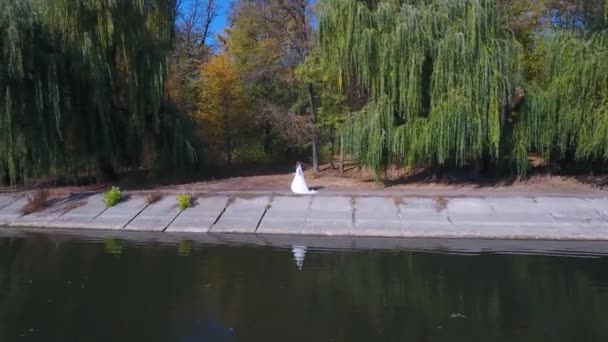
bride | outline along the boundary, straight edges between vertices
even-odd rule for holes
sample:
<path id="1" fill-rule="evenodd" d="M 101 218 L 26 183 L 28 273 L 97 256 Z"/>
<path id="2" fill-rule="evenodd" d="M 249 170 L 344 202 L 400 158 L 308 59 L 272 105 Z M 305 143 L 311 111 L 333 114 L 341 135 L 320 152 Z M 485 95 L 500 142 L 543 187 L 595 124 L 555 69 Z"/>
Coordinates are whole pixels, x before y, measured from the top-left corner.
<path id="1" fill-rule="evenodd" d="M 294 178 L 291 184 L 291 191 L 297 194 L 314 194 L 317 192 L 314 190 L 309 189 L 305 181 L 304 176 L 301 165 L 298 161 Z"/>

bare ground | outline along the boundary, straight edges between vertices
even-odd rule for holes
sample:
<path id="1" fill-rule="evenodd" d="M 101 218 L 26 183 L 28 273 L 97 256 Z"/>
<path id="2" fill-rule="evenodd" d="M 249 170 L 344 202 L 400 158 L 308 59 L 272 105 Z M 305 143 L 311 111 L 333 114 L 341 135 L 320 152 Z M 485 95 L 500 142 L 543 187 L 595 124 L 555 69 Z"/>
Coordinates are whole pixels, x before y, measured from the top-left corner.
<path id="1" fill-rule="evenodd" d="M 311 169 L 305 170 L 305 177 L 309 186 L 330 192 L 368 192 L 372 193 L 419 192 L 493 193 L 500 192 L 507 194 L 518 193 L 553 193 L 574 194 L 603 192 L 604 182 L 604 177 L 574 177 L 539 175 L 533 176 L 525 180 L 519 180 L 512 178 L 490 179 L 474 179 L 461 174 L 443 176 L 440 180 L 423 173 L 406 174 L 402 171 L 391 169 L 382 182 L 377 180 L 367 172 L 358 170 L 352 166 L 347 169 L 344 176 L 340 175 L 337 169 L 332 170 L 328 165 L 323 165 L 319 174 L 314 174 Z M 270 174 L 231 176 L 219 179 L 165 186 L 161 189 L 177 189 L 185 191 L 217 192 L 222 191 L 288 191 L 294 174 L 290 171 L 283 171 Z"/>
<path id="2" fill-rule="evenodd" d="M 608 175 L 596 176 L 571 176 L 535 175 L 525 180 L 518 180 L 514 178 L 484 179 L 473 177 L 465 172 L 455 172 L 436 177 L 423 170 L 411 171 L 406 172 L 402 169 L 392 169 L 387 171 L 383 181 L 376 180 L 371 174 L 352 165 L 346 168 L 344 175 L 340 175 L 337 167 L 333 169 L 328 165 L 322 165 L 321 171 L 315 175 L 309 167 L 305 172 L 305 177 L 309 186 L 326 193 L 361 193 L 382 195 L 407 194 L 467 196 L 483 196 L 491 194 L 500 196 L 529 195 L 562 195 L 566 196 L 583 195 L 602 196 L 606 193 L 603 189 L 608 185 Z M 245 166 L 216 171 L 216 177 L 203 180 L 172 179 L 165 177 L 156 180 L 139 177 L 130 177 L 115 184 L 126 190 L 172 192 L 206 193 L 225 192 L 288 192 L 293 176 L 292 166 L 284 165 L 269 167 Z M 76 193 L 88 191 L 99 191 L 107 189 L 110 183 L 85 186 L 52 186 L 55 193 Z M 49 184 L 39 184 L 24 188 L 0 188 L 0 192 L 16 192 L 49 186 Z"/>

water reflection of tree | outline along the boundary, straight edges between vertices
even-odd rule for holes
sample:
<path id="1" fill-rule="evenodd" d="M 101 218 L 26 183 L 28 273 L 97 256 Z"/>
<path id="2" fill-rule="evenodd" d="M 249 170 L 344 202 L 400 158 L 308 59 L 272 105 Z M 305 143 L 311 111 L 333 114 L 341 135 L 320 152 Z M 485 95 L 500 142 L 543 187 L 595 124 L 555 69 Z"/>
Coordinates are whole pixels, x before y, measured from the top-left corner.
<path id="1" fill-rule="evenodd" d="M 295 340 L 318 340 L 331 334 L 341 340 L 376 340 L 378 330 L 396 336 L 458 340 L 453 334 L 459 332 L 469 340 L 505 340 L 514 337 L 521 341 L 537 341 L 541 340 L 568 341 L 580 336 L 582 328 L 589 341 L 608 336 L 608 321 L 601 308 L 608 303 L 608 297 L 597 282 L 592 281 L 606 261 L 542 257 L 510 256 L 495 256 L 473 257 L 413 253 L 405 254 L 374 253 L 346 253 L 340 256 L 310 253 L 307 257 L 307 266 L 301 274 L 291 265 L 270 256 L 256 258 L 256 265 L 243 265 L 244 258 L 224 256 L 208 263 L 218 267 L 214 271 L 240 269 L 241 273 L 224 279 L 226 283 L 215 288 L 216 294 L 212 297 L 221 299 L 220 307 L 228 308 L 226 318 L 236 326 L 252 317 L 265 317 L 250 328 L 252 336 L 274 336 L 278 339 L 289 338 L 289 331 L 297 331 L 301 336 Z M 311 326 L 317 329 L 305 330 L 301 328 Z M 277 322 L 281 322 L 281 328 L 276 327 Z"/>
<path id="2" fill-rule="evenodd" d="M 192 246 L 188 255 L 179 256 L 177 246 L 124 247 L 120 255 L 106 254 L 103 244 L 57 242 L 42 238 L 22 240 L 0 239 L 0 340 L 10 340 L 31 325 L 49 337 L 61 337 L 65 340 L 81 340 L 92 335 L 94 340 L 174 340 L 212 331 L 219 336 L 237 336 L 239 340 L 290 341 L 316 341 L 332 339 L 336 341 L 410 340 L 489 341 L 537 341 L 608 340 L 608 317 L 603 313 L 608 304 L 606 260 L 516 256 L 461 256 L 417 253 L 359 252 L 334 253 L 313 251 L 306 254 L 306 265 L 301 272 L 294 265 L 291 250 L 202 246 Z M 59 303 L 45 303 L 48 298 Z"/>

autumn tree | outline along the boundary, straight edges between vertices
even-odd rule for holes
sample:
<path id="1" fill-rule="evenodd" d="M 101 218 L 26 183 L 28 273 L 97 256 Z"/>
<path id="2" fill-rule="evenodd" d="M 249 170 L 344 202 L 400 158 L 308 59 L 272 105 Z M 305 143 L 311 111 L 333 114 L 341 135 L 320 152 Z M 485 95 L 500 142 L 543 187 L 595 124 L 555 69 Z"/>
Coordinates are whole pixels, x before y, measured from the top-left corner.
<path id="1" fill-rule="evenodd" d="M 525 50 L 523 58 L 523 67 L 527 78 L 541 81 L 543 77 L 543 58 L 547 52 L 547 38 L 558 32 L 568 31 L 580 36 L 586 32 L 601 29 L 605 19 L 607 2 L 600 0 L 589 1 L 585 0 L 500 0 L 500 8 L 506 17 L 509 27 L 513 32 L 517 40 L 521 43 Z"/>
<path id="2" fill-rule="evenodd" d="M 318 168 L 318 139 L 316 139 L 315 106 L 316 96 L 313 89 L 296 77 L 296 70 L 304 61 L 311 48 L 312 40 L 312 28 L 310 24 L 312 16 L 310 2 L 303 0 L 280 1 L 276 0 L 239 1 L 234 7 L 231 17 L 231 24 L 224 37 L 228 52 L 233 55 L 240 71 L 244 76 L 246 86 L 254 99 L 257 110 L 256 119 L 263 132 L 265 149 L 270 153 L 271 141 L 278 138 L 288 143 L 296 143 L 300 146 L 309 146 L 312 141 L 313 163 Z M 301 114 L 309 114 L 308 125 L 303 119 Z M 309 96 L 309 91 L 313 91 L 313 97 Z"/>
<path id="3" fill-rule="evenodd" d="M 178 110 L 188 113 L 197 109 L 200 81 L 200 73 L 199 68 L 213 52 L 210 43 L 210 36 L 214 33 L 211 29 L 211 25 L 219 15 L 221 8 L 216 0 L 176 0 L 175 37 L 173 47 L 170 56 L 168 84 L 167 88 L 169 97 Z"/>
<path id="4" fill-rule="evenodd" d="M 199 106 L 194 115 L 195 119 L 199 124 L 199 128 L 202 137 L 208 141 L 210 156 L 215 157 L 221 155 L 228 164 L 233 163 L 233 154 L 239 140 L 250 125 L 250 115 L 247 97 L 243 90 L 242 80 L 231 57 L 226 53 L 221 53 L 212 57 L 201 67 L 202 86 Z M 219 151 L 224 152 L 219 155 Z"/>
<path id="5" fill-rule="evenodd" d="M 336 152 L 336 146 L 339 139 L 340 151 L 340 170 L 342 174 L 344 170 L 344 158 L 343 141 L 341 137 L 338 133 L 345 118 L 350 111 L 348 97 L 346 97 L 348 84 L 343 84 L 338 69 L 335 64 L 327 63 L 323 60 L 318 50 L 312 50 L 305 62 L 297 69 L 298 77 L 307 83 L 312 85 L 316 89 L 318 121 L 318 127 L 321 131 L 326 133 L 330 156 L 329 161 L 331 169 L 334 169 L 334 163 L 333 158 Z"/>

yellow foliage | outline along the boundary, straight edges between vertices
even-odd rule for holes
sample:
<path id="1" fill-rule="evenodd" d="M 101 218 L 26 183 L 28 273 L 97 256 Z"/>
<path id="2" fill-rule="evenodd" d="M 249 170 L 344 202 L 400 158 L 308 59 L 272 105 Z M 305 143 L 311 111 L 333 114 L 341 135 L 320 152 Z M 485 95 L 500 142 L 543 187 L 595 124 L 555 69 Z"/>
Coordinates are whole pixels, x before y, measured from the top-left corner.
<path id="1" fill-rule="evenodd" d="M 254 72 L 257 70 L 264 70 L 271 69 L 273 65 L 280 64 L 282 55 L 281 43 L 270 31 L 269 24 L 261 17 L 256 8 L 245 3 L 239 4 L 235 12 L 238 13 L 233 20 L 231 27 L 227 31 L 228 38 L 226 47 L 231 56 L 234 56 L 237 66 L 244 72 Z"/>
<path id="2" fill-rule="evenodd" d="M 229 164 L 232 160 L 232 154 L 241 132 L 251 125 L 251 117 L 247 97 L 243 89 L 243 82 L 231 57 L 225 53 L 221 53 L 210 58 L 201 68 L 202 81 L 201 92 L 201 100 L 198 109 L 194 115 L 201 133 L 208 140 L 210 151 L 217 152 L 222 151 L 222 156 Z"/>

